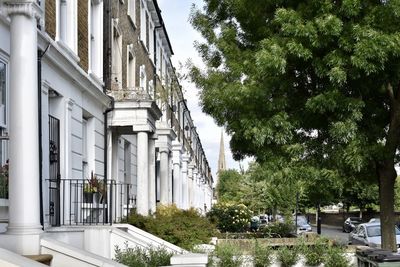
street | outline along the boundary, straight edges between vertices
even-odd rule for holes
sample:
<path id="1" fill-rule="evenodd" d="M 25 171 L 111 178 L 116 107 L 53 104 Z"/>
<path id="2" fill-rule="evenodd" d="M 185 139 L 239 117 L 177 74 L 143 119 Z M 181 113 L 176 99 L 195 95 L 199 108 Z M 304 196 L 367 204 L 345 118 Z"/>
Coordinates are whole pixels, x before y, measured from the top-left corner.
<path id="1" fill-rule="evenodd" d="M 339 243 L 345 245 L 347 245 L 348 239 L 348 235 L 350 234 L 342 232 L 342 228 L 341 227 L 333 226 L 322 225 L 321 230 L 321 235 L 328 238 L 336 240 Z M 316 226 L 312 226 L 312 229 L 316 234 L 317 230 Z"/>

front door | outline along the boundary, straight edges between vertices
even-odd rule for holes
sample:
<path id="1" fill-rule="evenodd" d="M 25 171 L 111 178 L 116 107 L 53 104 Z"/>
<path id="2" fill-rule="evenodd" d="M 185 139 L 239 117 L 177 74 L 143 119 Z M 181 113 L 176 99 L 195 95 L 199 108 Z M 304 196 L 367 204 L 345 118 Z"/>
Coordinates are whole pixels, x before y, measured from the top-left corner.
<path id="1" fill-rule="evenodd" d="M 60 177 L 61 179 L 60 170 L 60 120 L 50 115 L 49 116 L 49 172 L 49 208 L 50 222 L 52 226 L 60 226 Z"/>

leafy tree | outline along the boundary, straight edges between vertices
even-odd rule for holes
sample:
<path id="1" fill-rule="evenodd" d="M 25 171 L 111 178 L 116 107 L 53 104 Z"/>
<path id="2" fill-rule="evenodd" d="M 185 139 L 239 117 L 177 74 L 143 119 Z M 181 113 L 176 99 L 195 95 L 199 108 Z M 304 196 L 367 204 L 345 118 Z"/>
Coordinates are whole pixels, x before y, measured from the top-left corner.
<path id="1" fill-rule="evenodd" d="M 345 205 L 345 207 L 350 208 L 351 205 L 357 206 L 361 213 L 369 205 L 378 204 L 378 185 L 375 183 L 366 182 L 365 180 L 359 180 L 349 179 L 350 183 L 345 183 L 343 187 L 342 201 Z"/>
<path id="2" fill-rule="evenodd" d="M 295 208 L 296 204 L 296 193 L 301 191 L 301 182 L 295 175 L 290 168 L 284 168 L 280 169 L 275 166 L 271 166 L 267 164 L 251 164 L 246 174 L 249 180 L 249 183 L 253 184 L 252 191 L 247 194 L 253 196 L 254 202 L 260 205 L 260 209 L 271 211 L 274 215 L 278 211 L 284 214 L 291 214 Z M 252 207 L 251 203 L 248 207 Z M 257 204 L 253 204 L 254 207 Z"/>
<path id="3" fill-rule="evenodd" d="M 237 171 L 233 169 L 222 171 L 219 174 L 219 178 L 218 183 L 216 189 L 218 200 L 224 202 L 234 202 L 241 203 L 244 194 L 245 188 L 243 187 L 243 183 L 244 177 Z"/>
<path id="4" fill-rule="evenodd" d="M 282 169 L 300 175 L 301 168 L 331 174 L 320 178 L 325 181 L 342 177 L 359 177 L 360 172 L 375 175 L 379 185 L 383 248 L 395 250 L 394 217 L 394 187 L 396 176 L 394 166 L 399 160 L 396 154 L 400 140 L 400 36 L 400 1 L 396 0 L 287 0 L 205 0 L 204 10 L 192 9 L 191 24 L 204 36 L 205 42 L 195 44 L 206 65 L 205 71 L 192 65 L 190 72 L 191 78 L 201 90 L 201 104 L 204 111 L 213 116 L 218 123 L 225 126 L 232 138 L 230 144 L 236 160 L 250 154 L 262 162 L 274 162 Z"/>

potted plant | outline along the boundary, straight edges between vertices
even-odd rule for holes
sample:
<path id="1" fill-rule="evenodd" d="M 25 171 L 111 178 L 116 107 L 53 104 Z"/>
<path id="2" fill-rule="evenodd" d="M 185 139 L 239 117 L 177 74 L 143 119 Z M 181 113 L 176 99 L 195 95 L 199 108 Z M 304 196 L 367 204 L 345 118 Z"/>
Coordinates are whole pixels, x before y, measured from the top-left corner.
<path id="1" fill-rule="evenodd" d="M 89 203 L 95 203 L 97 204 L 102 203 L 106 195 L 106 187 L 104 184 L 103 180 L 97 178 L 97 175 L 93 173 L 93 170 L 91 173 L 91 178 L 86 180 L 88 181 L 84 183 L 84 191 L 83 189 L 84 197 L 84 202 Z"/>
<path id="2" fill-rule="evenodd" d="M 98 188 L 99 182 L 96 175 L 95 175 L 92 170 L 90 179 L 86 179 L 88 180 L 84 183 L 83 192 L 83 202 L 88 203 L 93 203 L 93 195 L 98 192 Z"/>

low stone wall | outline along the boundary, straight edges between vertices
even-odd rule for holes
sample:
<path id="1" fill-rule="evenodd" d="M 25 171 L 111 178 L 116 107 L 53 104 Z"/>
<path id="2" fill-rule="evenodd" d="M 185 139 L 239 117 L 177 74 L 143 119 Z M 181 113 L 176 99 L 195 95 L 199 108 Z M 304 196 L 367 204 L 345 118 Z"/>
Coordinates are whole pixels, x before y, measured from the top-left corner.
<path id="1" fill-rule="evenodd" d="M 324 224 L 334 226 L 342 227 L 343 225 L 344 220 L 348 218 L 349 217 L 359 217 L 359 212 L 352 212 L 346 213 L 348 212 L 332 213 L 326 213 L 322 212 L 321 215 L 321 223 Z M 367 222 L 368 221 L 372 218 L 379 218 L 380 215 L 379 212 L 364 212 L 362 215 L 363 221 Z M 307 214 L 307 215 L 309 219 L 310 223 L 314 224 L 315 223 L 316 225 L 316 217 L 315 213 L 309 213 L 311 214 Z M 400 212 L 396 212 L 396 220 L 400 222 Z"/>
<path id="2" fill-rule="evenodd" d="M 293 246 L 298 244 L 298 238 L 294 237 L 295 238 L 268 238 L 246 239 L 218 239 L 217 245 L 222 244 L 231 244 L 235 246 L 240 248 L 240 250 L 246 254 L 247 252 L 249 253 L 253 251 L 255 240 L 261 245 L 265 245 L 270 247 L 277 248 L 281 246 Z M 305 245 L 314 245 L 317 235 L 315 234 L 310 234 L 306 236 L 306 240 Z"/>

